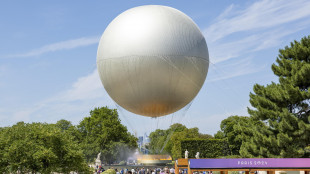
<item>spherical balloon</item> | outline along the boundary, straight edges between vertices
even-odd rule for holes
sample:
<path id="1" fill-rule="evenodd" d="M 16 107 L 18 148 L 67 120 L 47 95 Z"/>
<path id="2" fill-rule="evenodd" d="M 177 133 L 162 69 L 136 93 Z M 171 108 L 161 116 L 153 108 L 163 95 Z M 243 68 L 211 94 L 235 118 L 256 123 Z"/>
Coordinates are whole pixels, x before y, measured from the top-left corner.
<path id="1" fill-rule="evenodd" d="M 157 5 L 148 5 L 132 8 L 122 13 L 113 20 L 108 26 L 101 37 L 98 48 L 97 59 L 97 65 L 100 77 L 105 89 L 112 99 L 119 105 L 129 111 L 139 115 L 157 117 L 173 113 L 181 109 L 193 100 L 201 88 L 205 80 L 209 65 L 209 57 L 206 42 L 204 37 L 195 23 L 186 15 L 178 10 L 170 7 Z"/>

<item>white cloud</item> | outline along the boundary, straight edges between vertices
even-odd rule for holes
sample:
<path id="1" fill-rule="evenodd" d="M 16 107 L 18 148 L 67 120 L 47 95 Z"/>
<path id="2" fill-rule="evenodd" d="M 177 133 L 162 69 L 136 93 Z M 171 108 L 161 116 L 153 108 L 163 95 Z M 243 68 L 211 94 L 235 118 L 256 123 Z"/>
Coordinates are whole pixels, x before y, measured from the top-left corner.
<path id="1" fill-rule="evenodd" d="M 72 88 L 66 91 L 60 96 L 55 100 L 60 100 L 66 102 L 76 101 L 79 100 L 83 101 L 84 100 L 90 100 L 103 97 L 104 95 L 103 90 L 103 86 L 100 80 L 97 69 L 96 69 L 89 75 L 79 78 L 72 86 Z"/>
<path id="2" fill-rule="evenodd" d="M 208 44 L 210 52 L 210 59 L 212 63 L 217 63 L 248 54 L 249 53 L 266 49 L 278 46 L 283 42 L 283 38 L 291 34 L 295 33 L 308 27 L 309 29 L 309 19 L 299 20 L 306 17 L 310 17 L 310 1 L 305 1 L 301 0 L 297 1 L 272 1 L 264 0 L 251 4 L 247 9 L 237 10 L 234 5 L 229 6 L 222 14 L 221 13 L 214 24 L 213 24 L 205 30 L 205 34 Z M 234 35 L 237 31 L 239 35 Z"/>
<path id="3" fill-rule="evenodd" d="M 13 113 L 12 118 L 14 122 L 17 122 L 22 121 L 27 122 L 31 120 L 31 118 L 30 118 L 32 113 L 36 111 L 36 110 L 40 108 L 41 107 L 32 107 L 28 108 L 16 111 L 17 112 Z"/>
<path id="4" fill-rule="evenodd" d="M 63 41 L 60 42 L 47 45 L 41 47 L 30 51 L 25 53 L 9 55 L 8 57 L 28 57 L 41 55 L 46 53 L 64 50 L 75 49 L 73 48 L 83 47 L 91 45 L 96 44 L 99 42 L 100 37 L 98 36 L 93 36 L 91 37 L 84 37 L 76 39 Z"/>
<path id="5" fill-rule="evenodd" d="M 60 93 L 54 97 L 48 99 L 42 102 L 46 107 L 51 108 L 51 110 L 57 110 L 62 111 L 59 113 L 65 113 L 68 115 L 72 115 L 71 111 L 79 111 L 86 114 L 95 107 L 102 106 L 114 106 L 114 102 L 112 100 L 105 91 L 98 74 L 97 68 L 92 73 L 80 78 L 73 84 L 71 88 Z"/>
<path id="6" fill-rule="evenodd" d="M 262 32 L 255 34 L 250 35 L 246 37 L 236 40 L 211 43 L 209 44 L 210 54 L 210 61 L 215 64 L 221 62 L 234 58 L 241 57 L 239 56 L 244 56 L 250 53 L 278 46 L 282 43 L 282 38 L 305 28 L 305 26 L 301 25 L 294 25 L 294 27 L 287 29 L 280 27 L 275 29 Z"/>
<path id="7" fill-rule="evenodd" d="M 242 59 L 238 59 L 240 60 L 227 64 L 223 65 L 221 65 L 219 69 L 218 65 L 212 64 L 211 63 L 210 70 L 210 75 L 208 75 L 212 77 L 207 78 L 206 82 L 208 83 L 218 81 L 240 76 L 258 72 L 262 70 L 267 66 L 263 65 L 259 66 L 253 64 L 252 62 L 252 58 L 244 58 Z"/>
<path id="8" fill-rule="evenodd" d="M 304 0 L 284 1 L 286 0 L 263 0 L 252 4 L 247 8 L 243 10 L 235 11 L 233 10 L 234 6 L 229 6 L 220 16 L 217 22 L 212 25 L 205 30 L 205 34 L 206 34 L 209 41 L 213 42 L 225 37 L 231 34 L 238 32 L 253 30 L 268 28 L 277 26 L 308 17 L 310 16 L 310 1 Z"/>
<path id="9" fill-rule="evenodd" d="M 232 4 L 226 8 L 216 19 L 216 21 L 220 21 L 224 19 L 228 16 L 234 13 L 234 10 L 232 10 L 236 7 L 234 6 L 236 5 Z"/>
<path id="10" fill-rule="evenodd" d="M 68 89 L 58 93 L 55 96 L 39 102 L 26 108 L 17 108 L 16 112 L 9 114 L 13 116 L 10 120 L 14 122 L 19 121 L 43 121 L 54 122 L 59 120 L 63 118 L 72 121 L 76 123 L 84 117 L 88 115 L 89 111 L 95 107 L 107 106 L 111 107 L 115 107 L 114 103 L 105 91 L 102 85 L 96 68 L 92 73 L 85 76 L 81 77 Z"/>

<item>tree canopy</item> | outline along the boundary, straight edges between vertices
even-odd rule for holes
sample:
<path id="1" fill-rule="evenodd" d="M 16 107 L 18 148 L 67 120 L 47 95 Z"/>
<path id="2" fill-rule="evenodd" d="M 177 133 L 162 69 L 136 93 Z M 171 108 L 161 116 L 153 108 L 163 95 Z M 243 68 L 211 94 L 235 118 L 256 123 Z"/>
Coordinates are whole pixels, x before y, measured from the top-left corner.
<path id="1" fill-rule="evenodd" d="M 37 173 L 35 172 L 45 173 L 56 172 L 67 173 L 71 171 L 89 172 L 89 169 L 85 160 L 82 150 L 69 134 L 64 133 L 60 128 L 52 124 L 38 123 L 28 123 L 20 122 L 11 127 L 7 127 L 0 130 L 0 173 L 14 173 L 18 171 L 22 173 Z"/>
<path id="2" fill-rule="evenodd" d="M 271 84 L 264 86 L 256 84 L 253 89 L 254 93 L 250 93 L 250 103 L 256 109 L 248 109 L 250 115 L 255 119 L 263 122 L 267 125 L 259 129 L 255 133 L 242 147 L 241 151 L 243 156 L 277 157 L 305 157 L 305 148 L 310 142 L 310 124 L 309 126 L 310 113 L 310 36 L 301 39 L 301 42 L 295 41 L 288 46 L 279 50 L 279 54 L 275 64 L 272 65 L 272 69 L 274 73 L 279 79 L 278 83 L 272 82 Z M 262 143 L 258 143 L 259 138 Z"/>
<path id="3" fill-rule="evenodd" d="M 46 173 L 57 172 L 66 173 L 73 171 L 88 173 L 89 169 L 87 162 L 93 163 L 98 153 L 101 152 L 102 162 L 107 163 L 118 162 L 122 160 L 126 160 L 128 156 L 137 146 L 137 139 L 127 131 L 127 128 L 121 124 L 116 110 L 104 107 L 100 108 L 96 108 L 90 112 L 90 116 L 83 119 L 79 125 L 75 126 L 69 121 L 62 119 L 55 124 L 39 123 L 28 123 L 20 122 L 10 127 L 4 127 L 0 128 L 0 173 L 13 173 L 17 172 L 26 173 Z"/>
<path id="4" fill-rule="evenodd" d="M 262 123 L 256 121 L 256 122 L 249 117 L 241 116 L 230 116 L 222 121 L 220 126 L 222 130 L 218 132 L 215 136 L 215 138 L 224 139 L 228 142 L 230 151 L 231 151 L 231 155 L 240 155 L 239 152 L 241 146 L 243 142 L 244 141 L 248 139 L 252 136 L 253 136 L 253 126 L 260 124 Z"/>
<path id="5" fill-rule="evenodd" d="M 121 124 L 120 120 L 117 113 L 116 109 L 110 109 L 106 107 L 101 107 L 90 111 L 90 116 L 83 119 L 77 127 L 82 136 L 81 143 L 83 149 L 87 159 L 87 161 L 94 161 L 98 153 L 101 152 L 102 161 L 106 163 L 111 163 L 117 161 L 126 160 L 130 152 L 137 148 L 137 138 L 130 134 L 125 126 Z"/>

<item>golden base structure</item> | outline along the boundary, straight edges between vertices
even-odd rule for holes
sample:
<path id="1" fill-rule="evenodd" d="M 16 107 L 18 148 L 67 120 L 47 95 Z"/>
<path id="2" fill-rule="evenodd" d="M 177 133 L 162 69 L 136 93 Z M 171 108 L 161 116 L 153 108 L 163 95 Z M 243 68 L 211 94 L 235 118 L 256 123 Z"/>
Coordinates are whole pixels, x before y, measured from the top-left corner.
<path id="1" fill-rule="evenodd" d="M 137 158 L 137 162 L 138 164 L 151 165 L 164 165 L 168 163 L 171 163 L 172 161 L 172 159 L 170 155 L 138 155 Z"/>

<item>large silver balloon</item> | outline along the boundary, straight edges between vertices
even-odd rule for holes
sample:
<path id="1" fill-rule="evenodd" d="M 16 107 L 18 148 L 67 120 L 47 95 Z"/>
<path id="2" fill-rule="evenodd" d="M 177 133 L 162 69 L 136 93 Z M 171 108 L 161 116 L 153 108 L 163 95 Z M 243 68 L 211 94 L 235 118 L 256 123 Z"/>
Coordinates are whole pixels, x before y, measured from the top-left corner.
<path id="1" fill-rule="evenodd" d="M 173 113 L 181 109 L 194 99 L 201 88 L 205 80 L 207 74 L 209 63 L 208 49 L 204 37 L 195 23 L 185 14 L 171 7 L 155 5 L 150 5 L 132 8 L 122 13 L 118 16 L 108 25 L 101 38 L 98 49 L 97 58 L 97 65 L 101 80 L 106 90 L 112 99 L 119 105 L 131 112 L 144 116 L 157 117 Z"/>

